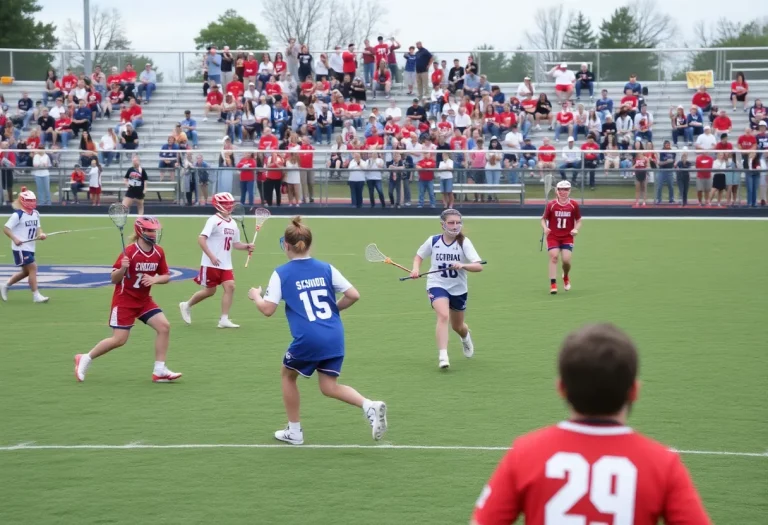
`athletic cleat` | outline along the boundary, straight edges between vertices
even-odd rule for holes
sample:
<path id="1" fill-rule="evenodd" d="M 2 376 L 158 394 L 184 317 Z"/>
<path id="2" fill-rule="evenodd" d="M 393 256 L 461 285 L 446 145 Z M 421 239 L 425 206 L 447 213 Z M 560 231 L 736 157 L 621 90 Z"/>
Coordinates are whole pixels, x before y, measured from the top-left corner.
<path id="1" fill-rule="evenodd" d="M 439 368 L 442 369 L 447 369 L 450 367 L 450 363 L 447 355 L 445 356 L 440 356 L 439 359 Z"/>
<path id="2" fill-rule="evenodd" d="M 552 294 L 553 295 L 558 293 L 557 283 L 551 283 L 550 288 L 550 294 Z"/>
<path id="3" fill-rule="evenodd" d="M 83 356 L 83 354 L 77 354 L 74 358 L 74 372 L 77 382 L 83 382 L 85 378 L 85 371 L 80 372 L 79 367 L 81 359 Z"/>
<path id="4" fill-rule="evenodd" d="M 49 298 L 41 295 L 38 295 L 33 297 L 33 302 L 36 303 L 47 303 L 49 300 Z"/>
<path id="5" fill-rule="evenodd" d="M 241 325 L 234 324 L 231 320 L 227 319 L 222 319 L 224 320 L 220 320 L 218 324 L 218 328 L 239 328 L 240 326 Z"/>
<path id="6" fill-rule="evenodd" d="M 285 429 L 277 431 L 274 434 L 275 439 L 288 443 L 292 445 L 302 445 L 304 441 L 303 438 L 303 431 L 295 432 L 291 432 L 288 426 Z"/>
<path id="7" fill-rule="evenodd" d="M 473 357 L 474 353 L 474 348 L 473 343 L 471 339 L 471 333 L 472 332 L 468 331 L 466 341 L 462 340 L 463 351 L 465 358 L 469 358 Z"/>
<path id="8" fill-rule="evenodd" d="M 569 291 L 571 289 L 571 285 L 570 280 L 568 276 L 563 276 L 564 288 L 565 291 Z"/>
<path id="9" fill-rule="evenodd" d="M 386 414 L 387 408 L 385 403 L 380 401 L 373 401 L 366 414 L 366 416 L 372 428 L 372 438 L 377 441 L 382 438 L 387 429 L 387 421 Z"/>
<path id="10" fill-rule="evenodd" d="M 173 372 L 166 368 L 159 374 L 153 373 L 152 377 L 152 381 L 156 383 L 169 383 L 174 381 L 182 377 L 182 373 L 177 373 Z"/>
<path id="11" fill-rule="evenodd" d="M 181 316 L 183 320 L 186 324 L 191 324 L 192 320 L 191 319 L 191 309 L 187 302 L 180 302 L 179 305 Z"/>
<path id="12" fill-rule="evenodd" d="M 8 298 L 7 294 L 8 288 L 7 284 L 1 284 L 0 287 L 0 299 L 5 302 L 9 299 Z"/>

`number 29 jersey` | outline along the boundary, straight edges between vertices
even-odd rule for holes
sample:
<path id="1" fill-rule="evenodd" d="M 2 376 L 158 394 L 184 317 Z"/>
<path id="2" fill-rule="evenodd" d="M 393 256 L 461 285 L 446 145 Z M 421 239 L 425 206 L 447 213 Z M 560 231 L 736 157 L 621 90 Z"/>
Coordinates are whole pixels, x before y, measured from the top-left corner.
<path id="1" fill-rule="evenodd" d="M 209 248 L 219 261 L 219 265 L 215 266 L 204 252 L 201 261 L 201 266 L 217 268 L 221 270 L 233 270 L 231 253 L 235 243 L 240 242 L 240 233 L 236 223 L 231 218 L 225 219 L 218 215 L 213 215 L 207 221 L 200 235 L 207 237 L 207 243 Z"/>
<path id="2" fill-rule="evenodd" d="M 474 522 L 480 525 L 511 525 L 523 514 L 527 525 L 549 525 L 570 523 L 620 525 L 656 525 L 662 518 L 667 525 L 707 525 L 711 523 L 689 475 L 678 454 L 625 426 L 589 424 L 568 421 L 527 434 L 517 439 L 498 467 L 478 499 L 474 513 Z"/>
<path id="3" fill-rule="evenodd" d="M 465 264 L 479 262 L 481 259 L 470 240 L 465 237 L 461 246 L 456 239 L 450 244 L 446 244 L 442 235 L 436 235 L 427 239 L 417 251 L 417 255 L 423 259 L 431 258 L 430 271 L 443 270 L 436 273 L 432 273 L 427 276 L 427 289 L 434 288 L 443 288 L 451 295 L 456 296 L 468 293 L 467 280 L 467 272 L 463 270 L 450 270 L 449 268 L 452 264 L 459 263 Z"/>
<path id="4" fill-rule="evenodd" d="M 285 303 L 285 311 L 293 341 L 288 350 L 294 360 L 317 361 L 344 356 L 344 330 L 336 302 L 336 293 L 344 293 L 353 286 L 329 263 L 310 258 L 292 260 L 276 269 L 271 276 L 264 300 L 278 305 L 282 299 Z"/>
<path id="5" fill-rule="evenodd" d="M 151 298 L 150 294 L 151 286 L 145 286 L 142 282 L 143 275 L 166 275 L 170 273 L 164 252 L 160 246 L 155 245 L 150 253 L 144 251 L 135 243 L 126 247 L 125 254 L 131 261 L 128 269 L 121 282 L 115 285 L 112 302 L 113 306 L 118 306 L 136 308 L 143 306 Z M 121 252 L 113 266 L 113 270 L 118 270 L 122 267 L 121 263 L 123 256 Z"/>

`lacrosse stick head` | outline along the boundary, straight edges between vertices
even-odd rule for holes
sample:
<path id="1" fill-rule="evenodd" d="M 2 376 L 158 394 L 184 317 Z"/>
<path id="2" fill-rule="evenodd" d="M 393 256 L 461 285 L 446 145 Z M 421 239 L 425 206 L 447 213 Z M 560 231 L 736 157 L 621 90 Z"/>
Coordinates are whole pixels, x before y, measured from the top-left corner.
<path id="1" fill-rule="evenodd" d="M 389 262 L 389 258 L 384 255 L 378 248 L 376 244 L 372 243 L 367 246 L 365 252 L 365 257 L 368 262 Z"/>
<path id="2" fill-rule="evenodd" d="M 230 213 L 230 217 L 236 221 L 240 222 L 244 221 L 245 213 L 244 206 L 240 203 L 236 203 L 232 208 Z"/>
<path id="3" fill-rule="evenodd" d="M 269 210 L 265 208 L 258 208 L 255 210 L 256 226 L 256 231 L 260 230 L 261 226 L 266 222 L 266 220 L 270 218 L 271 214 Z"/>
<path id="4" fill-rule="evenodd" d="M 554 177 L 552 173 L 548 173 L 543 177 L 542 181 L 544 185 L 545 199 L 548 199 L 552 188 Z"/>
<path id="5" fill-rule="evenodd" d="M 128 214 L 129 211 L 127 207 L 120 203 L 114 203 L 110 205 L 108 212 L 110 218 L 116 226 L 122 230 L 126 223 Z"/>

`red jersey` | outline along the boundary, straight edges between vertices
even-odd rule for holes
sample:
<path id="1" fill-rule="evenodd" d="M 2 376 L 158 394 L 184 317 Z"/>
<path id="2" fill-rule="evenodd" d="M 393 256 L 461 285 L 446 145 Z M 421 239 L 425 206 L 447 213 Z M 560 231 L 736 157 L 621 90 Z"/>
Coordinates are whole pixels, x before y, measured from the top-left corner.
<path id="1" fill-rule="evenodd" d="M 722 143 L 721 141 L 716 144 L 715 149 L 716 150 L 726 151 L 727 150 L 733 150 L 733 145 L 729 142 Z"/>
<path id="2" fill-rule="evenodd" d="M 390 51 L 390 45 L 383 43 L 377 45 L 373 48 L 375 53 L 375 63 L 377 64 L 382 61 L 387 62 L 387 58 Z"/>
<path id="3" fill-rule="evenodd" d="M 213 106 L 220 105 L 223 101 L 223 95 L 220 91 L 216 90 L 212 90 L 207 94 L 206 99 L 207 103 Z"/>
<path id="4" fill-rule="evenodd" d="M 238 99 L 243 95 L 244 91 L 244 86 L 242 82 L 233 80 L 227 84 L 226 91 L 231 94 L 237 99 Z"/>
<path id="5" fill-rule="evenodd" d="M 71 129 L 72 119 L 65 116 L 61 116 L 63 117 L 55 121 L 55 127 L 56 131 L 60 132 L 65 131 L 70 131 Z"/>
<path id="6" fill-rule="evenodd" d="M 281 180 L 284 174 L 279 169 L 284 167 L 284 162 L 281 156 L 276 154 L 274 154 L 269 156 L 266 162 L 268 168 L 272 169 L 266 173 L 266 179 L 273 180 Z"/>
<path id="7" fill-rule="evenodd" d="M 634 167 L 634 168 L 640 170 L 644 170 L 648 168 L 649 162 L 649 158 L 644 155 L 639 155 L 635 158 Z"/>
<path id="8" fill-rule="evenodd" d="M 34 150 L 39 148 L 41 142 L 39 137 L 29 137 L 26 139 L 26 143 L 27 149 Z M 10 155 L 14 155 L 14 153 L 10 153 Z M 15 165 L 15 161 L 14 159 L 14 163 Z"/>
<path id="9" fill-rule="evenodd" d="M 732 122 L 730 118 L 726 116 L 717 116 L 713 121 L 712 125 L 715 130 L 719 130 L 726 131 L 732 128 Z"/>
<path id="10" fill-rule="evenodd" d="M 134 105 L 128 108 L 129 113 L 130 111 L 131 118 L 140 117 L 142 117 L 143 113 L 142 108 L 137 104 Z"/>
<path id="11" fill-rule="evenodd" d="M 130 265 L 126 274 L 120 283 L 115 285 L 112 302 L 113 306 L 140 308 L 147 300 L 151 300 L 150 291 L 151 287 L 143 285 L 142 280 L 144 275 L 154 276 L 170 274 L 163 249 L 155 244 L 151 252 L 144 252 L 136 242 L 125 248 L 125 254 L 130 260 Z M 121 252 L 113 266 L 114 271 L 120 269 L 123 255 Z"/>
<path id="12" fill-rule="evenodd" d="M 312 169 L 314 163 L 313 160 L 313 152 L 314 148 L 311 144 L 307 144 L 303 143 L 300 147 L 300 150 L 305 152 L 298 155 L 299 159 L 299 167 L 303 169 Z"/>
<path id="13" fill-rule="evenodd" d="M 742 83 L 741 82 L 733 81 L 731 85 L 731 92 L 734 93 L 741 95 L 742 94 L 748 92 L 748 84 L 746 81 Z"/>
<path id="14" fill-rule="evenodd" d="M 135 83 L 135 82 L 137 78 L 137 73 L 134 69 L 130 71 L 126 70 L 122 72 L 121 77 L 123 82 L 128 83 Z"/>
<path id="15" fill-rule="evenodd" d="M 626 96 L 625 96 L 621 99 L 620 104 L 622 106 L 626 105 L 630 106 L 630 110 L 636 110 L 638 105 L 638 100 L 636 96 L 632 95 L 628 95 Z"/>
<path id="16" fill-rule="evenodd" d="M 688 472 L 677 453 L 625 426 L 613 425 L 591 425 L 575 422 L 564 422 L 519 437 L 503 459 L 476 503 L 473 519 L 480 525 L 508 525 L 524 514 L 526 525 L 541 525 L 557 523 L 655 525 L 662 519 L 665 523 L 677 525 L 706 525 L 711 523 Z"/>
<path id="17" fill-rule="evenodd" d="M 754 148 L 757 143 L 756 138 L 752 135 L 746 135 L 746 134 L 739 137 L 737 143 L 740 150 L 749 150 Z"/>
<path id="18" fill-rule="evenodd" d="M 344 113 L 347 109 L 347 105 L 346 104 L 342 102 L 343 103 L 332 103 L 331 105 L 331 109 L 334 115 L 340 118 L 342 117 Z"/>
<path id="19" fill-rule="evenodd" d="M 468 142 L 467 138 L 463 136 L 453 136 L 450 140 L 450 146 L 452 150 L 467 150 Z"/>
<path id="20" fill-rule="evenodd" d="M 549 236 L 556 238 L 571 238 L 571 232 L 575 227 L 576 221 L 581 219 L 580 207 L 576 201 L 569 199 L 567 203 L 561 204 L 556 198 L 547 204 L 543 217 L 547 221 L 550 232 Z"/>
<path id="21" fill-rule="evenodd" d="M 517 119 L 516 115 L 512 112 L 503 112 L 496 115 L 496 122 L 502 127 L 509 129 L 513 125 L 517 125 Z"/>
<path id="22" fill-rule="evenodd" d="M 273 150 L 277 150 L 279 145 L 279 141 L 277 136 L 271 134 L 269 135 L 263 135 L 259 140 L 258 149 L 263 150 L 269 149 Z"/>
<path id="23" fill-rule="evenodd" d="M 80 170 L 76 170 L 71 173 L 71 182 L 76 183 L 84 183 L 85 181 L 85 173 Z"/>
<path id="24" fill-rule="evenodd" d="M 526 113 L 534 113 L 537 106 L 537 101 L 533 99 L 526 99 L 521 102 L 521 105 L 522 109 L 526 111 Z"/>
<path id="25" fill-rule="evenodd" d="M 124 94 L 123 92 L 118 90 L 119 91 L 110 91 L 108 94 L 108 98 L 110 102 L 113 106 L 121 104 L 124 98 Z"/>
<path id="26" fill-rule="evenodd" d="M 286 72 L 287 66 L 286 62 L 282 61 L 274 61 L 273 66 L 274 75 L 277 79 L 282 73 Z"/>
<path id="27" fill-rule="evenodd" d="M 556 119 L 559 124 L 563 126 L 567 126 L 573 121 L 574 117 L 573 113 L 569 111 L 562 111 L 557 113 Z"/>
<path id="28" fill-rule="evenodd" d="M 441 69 L 437 69 L 432 71 L 431 77 L 431 81 L 433 86 L 439 86 L 443 81 L 443 70 Z"/>
<path id="29" fill-rule="evenodd" d="M 268 81 L 265 85 L 265 89 L 267 96 L 272 96 L 282 94 L 282 89 L 277 82 L 272 83 Z"/>
<path id="30" fill-rule="evenodd" d="M 392 135 L 398 135 L 402 129 L 397 124 L 392 122 L 389 122 L 385 125 L 384 130 L 385 134 Z M 436 127 L 441 130 L 440 123 L 439 122 Z M 446 123 L 449 125 L 450 127 L 450 123 Z"/>
<path id="31" fill-rule="evenodd" d="M 584 156 L 585 160 L 597 160 L 597 154 L 591 151 L 600 151 L 600 146 L 595 142 L 586 142 L 581 146 L 581 150 L 585 152 Z"/>
<path id="32" fill-rule="evenodd" d="M 555 151 L 556 151 L 554 146 L 550 144 L 546 145 L 542 145 L 539 149 L 539 160 L 542 162 L 554 162 L 556 155 Z M 550 151 L 553 153 L 542 153 L 545 151 Z"/>
<path id="33" fill-rule="evenodd" d="M 435 161 L 430 158 L 419 161 L 416 165 L 421 170 L 428 170 L 433 169 L 437 167 Z M 434 180 L 434 171 L 418 171 L 419 181 L 430 181 Z"/>
<path id="34" fill-rule="evenodd" d="M 383 149 L 384 143 L 384 137 L 380 135 L 372 135 L 367 137 L 365 143 L 366 149 L 369 149 L 375 146 Z"/>
<path id="35" fill-rule="evenodd" d="M 699 155 L 696 159 L 696 168 L 699 170 L 711 170 L 713 166 L 713 158 L 707 155 Z M 711 171 L 697 171 L 697 178 L 702 179 L 708 179 L 712 177 Z"/>
<path id="36" fill-rule="evenodd" d="M 705 92 L 705 93 L 698 92 L 692 96 L 692 104 L 696 106 L 701 109 L 705 108 L 711 104 L 711 98 L 709 94 Z"/>
<path id="37" fill-rule="evenodd" d="M 255 158 L 245 157 L 239 161 L 236 167 L 241 169 L 240 174 L 240 181 L 250 182 L 255 180 L 254 168 L 258 167 Z"/>
<path id="38" fill-rule="evenodd" d="M 256 77 L 259 67 L 259 63 L 255 60 L 247 60 L 243 62 L 243 77 Z"/>
<path id="39" fill-rule="evenodd" d="M 347 50 L 342 53 L 343 69 L 343 73 L 347 73 L 354 74 L 356 67 L 356 54 Z"/>
<path id="40" fill-rule="evenodd" d="M 122 81 L 122 75 L 118 74 L 113 74 L 108 77 L 107 81 L 107 85 L 112 86 L 110 85 L 115 84 L 120 85 Z"/>
<path id="41" fill-rule="evenodd" d="M 61 85 L 63 90 L 67 92 L 71 91 L 77 87 L 78 79 L 74 74 L 70 74 L 64 76 L 61 80 Z"/>

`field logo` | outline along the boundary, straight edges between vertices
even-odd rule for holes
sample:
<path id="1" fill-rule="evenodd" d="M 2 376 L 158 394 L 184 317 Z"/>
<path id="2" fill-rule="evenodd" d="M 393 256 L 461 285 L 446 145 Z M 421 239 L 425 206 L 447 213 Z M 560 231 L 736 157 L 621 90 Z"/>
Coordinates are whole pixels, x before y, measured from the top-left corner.
<path id="1" fill-rule="evenodd" d="M 38 265 L 38 282 L 40 288 L 49 289 L 74 289 L 95 288 L 107 286 L 112 286 L 110 277 L 112 270 L 112 266 L 64 266 L 56 265 L 48 266 Z M 185 268 L 170 268 L 172 281 L 193 279 L 199 271 Z M 16 266 L 9 265 L 0 265 L 0 281 L 4 282 L 19 270 Z M 22 283 L 26 282 L 25 278 Z"/>

